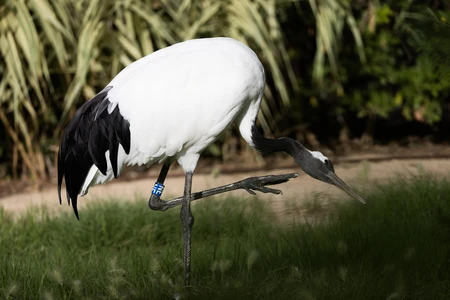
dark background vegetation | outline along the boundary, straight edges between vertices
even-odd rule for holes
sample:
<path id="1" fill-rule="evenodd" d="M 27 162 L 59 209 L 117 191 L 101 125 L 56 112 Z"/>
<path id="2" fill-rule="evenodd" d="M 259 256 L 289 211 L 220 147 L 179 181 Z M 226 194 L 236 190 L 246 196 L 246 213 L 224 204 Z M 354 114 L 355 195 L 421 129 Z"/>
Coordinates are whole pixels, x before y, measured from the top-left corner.
<path id="1" fill-rule="evenodd" d="M 212 1 L 192 0 L 81 1 L 63 0 L 59 1 L 3 0 L 0 10 L 0 178 L 13 179 L 21 178 L 47 179 L 54 169 L 59 141 L 64 127 L 77 108 L 103 88 L 124 66 L 153 51 L 186 39 L 215 36 L 231 36 L 251 46 L 265 64 L 268 85 L 259 120 L 266 135 L 296 137 L 310 147 L 314 139 L 333 150 L 344 144 L 349 149 L 366 148 L 373 144 L 408 143 L 408 137 L 426 138 L 437 143 L 447 142 L 450 123 L 449 79 L 450 27 L 449 0 L 412 1 L 360 0 L 265 1 L 237 0 Z M 233 130 L 207 151 L 208 155 L 223 158 L 223 149 L 232 147 L 242 150 L 240 143 L 233 147 L 230 141 L 238 134 Z"/>

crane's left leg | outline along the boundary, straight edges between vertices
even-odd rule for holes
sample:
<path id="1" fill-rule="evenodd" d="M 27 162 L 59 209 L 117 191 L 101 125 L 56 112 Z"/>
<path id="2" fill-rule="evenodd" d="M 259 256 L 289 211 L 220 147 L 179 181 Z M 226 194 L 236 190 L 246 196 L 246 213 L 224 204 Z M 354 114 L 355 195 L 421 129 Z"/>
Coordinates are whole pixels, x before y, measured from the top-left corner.
<path id="1" fill-rule="evenodd" d="M 194 201 L 203 198 L 239 189 L 243 189 L 251 194 L 256 195 L 255 191 L 266 193 L 281 194 L 281 191 L 276 189 L 268 188 L 267 185 L 274 185 L 286 182 L 293 178 L 297 177 L 298 173 L 289 173 L 291 174 L 274 175 L 270 175 L 255 177 L 251 177 L 237 182 L 214 188 L 199 192 L 191 193 L 190 201 Z M 182 204 L 185 198 L 185 196 L 180 197 L 169 200 L 162 200 L 161 197 L 164 186 L 163 184 L 167 175 L 170 165 L 171 164 L 164 164 L 154 186 L 148 203 L 149 207 L 153 210 L 163 211 Z M 192 177 L 191 182 L 192 184 Z"/>
<path id="2" fill-rule="evenodd" d="M 297 177 L 298 173 L 289 173 L 291 174 L 273 175 L 269 175 L 256 177 L 252 177 L 233 183 L 199 192 L 191 193 L 190 201 L 193 201 L 215 195 L 235 190 L 242 189 L 253 195 L 257 195 L 254 191 L 265 193 L 282 194 L 280 190 L 267 187 L 267 185 L 274 185 L 286 182 L 293 178 Z M 182 204 L 184 200 L 184 196 L 175 198 L 170 200 L 162 200 L 161 198 L 163 185 L 163 181 L 157 181 L 152 191 L 148 204 L 152 210 L 164 211 L 166 210 Z"/>
<path id="3" fill-rule="evenodd" d="M 157 180 L 152 190 L 152 192 L 148 203 L 149 207 L 153 210 L 164 210 L 161 208 L 165 206 L 165 201 L 160 198 L 162 194 L 164 187 L 164 182 L 170 167 L 170 164 L 163 164 L 163 165 Z"/>
<path id="4" fill-rule="evenodd" d="M 183 230 L 184 254 L 184 268 L 185 282 L 185 286 L 190 286 L 190 276 L 191 254 L 191 237 L 192 227 L 194 222 L 194 218 L 192 214 L 190 205 L 191 199 L 192 179 L 193 173 L 188 171 L 185 175 L 185 183 L 183 200 L 181 205 L 180 216 L 182 222 Z"/>

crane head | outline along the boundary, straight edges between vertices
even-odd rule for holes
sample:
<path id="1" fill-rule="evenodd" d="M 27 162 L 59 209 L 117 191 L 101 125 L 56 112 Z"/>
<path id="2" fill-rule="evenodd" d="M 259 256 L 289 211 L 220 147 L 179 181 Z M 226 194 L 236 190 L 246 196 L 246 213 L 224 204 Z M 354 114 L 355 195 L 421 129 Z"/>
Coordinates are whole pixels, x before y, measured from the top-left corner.
<path id="1" fill-rule="evenodd" d="M 334 167 L 330 159 L 325 156 L 320 152 L 316 151 L 309 151 L 303 153 L 301 160 L 297 160 L 297 162 L 304 172 L 314 178 L 319 180 L 333 185 L 339 188 L 360 202 L 365 203 L 364 199 L 355 192 L 343 181 L 335 174 Z"/>

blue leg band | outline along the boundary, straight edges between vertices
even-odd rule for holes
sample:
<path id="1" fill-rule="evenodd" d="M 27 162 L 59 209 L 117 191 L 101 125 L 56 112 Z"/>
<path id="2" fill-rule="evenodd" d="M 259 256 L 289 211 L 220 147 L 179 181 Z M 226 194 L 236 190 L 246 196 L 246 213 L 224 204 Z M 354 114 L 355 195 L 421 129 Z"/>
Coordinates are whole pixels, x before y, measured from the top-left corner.
<path id="1" fill-rule="evenodd" d="M 152 194 L 157 196 L 161 196 L 164 189 L 164 185 L 160 183 L 156 182 L 152 190 Z"/>

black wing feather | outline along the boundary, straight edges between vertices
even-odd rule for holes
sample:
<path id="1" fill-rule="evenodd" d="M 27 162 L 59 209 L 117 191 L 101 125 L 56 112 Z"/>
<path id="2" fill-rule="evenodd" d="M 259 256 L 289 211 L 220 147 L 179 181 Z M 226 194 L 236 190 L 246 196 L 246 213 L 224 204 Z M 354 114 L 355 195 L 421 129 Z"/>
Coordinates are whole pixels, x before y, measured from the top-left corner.
<path id="1" fill-rule="evenodd" d="M 106 133 L 107 128 L 102 124 L 102 119 L 98 119 L 92 123 L 92 129 L 89 138 L 88 145 L 88 149 L 95 164 L 103 175 L 106 175 L 107 167 L 107 163 L 105 155 L 106 150 L 104 149 L 105 145 L 109 145 Z"/>
<path id="2" fill-rule="evenodd" d="M 117 118 L 118 125 L 114 129 L 116 134 L 115 135 L 118 141 L 122 146 L 126 154 L 130 154 L 131 136 L 129 128 L 129 125 L 127 125 L 128 121 L 123 118 Z M 116 109 L 118 109 L 117 106 Z"/>
<path id="3" fill-rule="evenodd" d="M 106 175 L 107 169 L 107 163 L 105 154 L 109 149 L 111 162 L 115 178 L 118 176 L 118 148 L 120 143 L 127 154 L 129 154 L 131 141 L 130 124 L 120 113 L 118 106 L 109 114 L 107 108 L 111 104 L 108 99 L 108 92 L 112 87 L 108 86 L 89 101 L 82 105 L 68 124 L 64 132 L 58 154 L 58 195 L 60 203 L 62 202 L 61 195 L 61 190 L 63 179 L 65 179 L 66 185 L 66 192 L 68 203 L 72 202 L 72 206 L 77 219 L 79 219 L 77 207 L 77 198 L 82 186 L 91 167 L 95 164 L 102 174 Z"/>
<path id="4" fill-rule="evenodd" d="M 108 137 L 109 143 L 110 157 L 117 157 L 118 155 L 118 148 L 119 146 L 118 141 L 116 137 L 116 132 L 111 130 L 110 132 L 109 130 L 109 135 Z M 118 159 L 114 160 L 115 159 L 111 160 L 111 163 L 113 171 L 114 177 L 117 178 L 118 174 L 118 164 L 117 160 Z"/>

